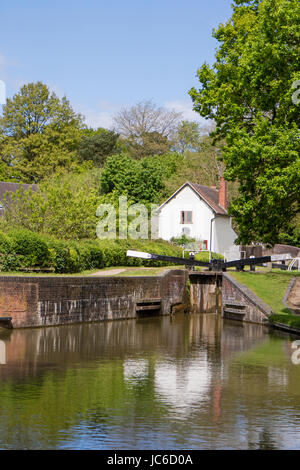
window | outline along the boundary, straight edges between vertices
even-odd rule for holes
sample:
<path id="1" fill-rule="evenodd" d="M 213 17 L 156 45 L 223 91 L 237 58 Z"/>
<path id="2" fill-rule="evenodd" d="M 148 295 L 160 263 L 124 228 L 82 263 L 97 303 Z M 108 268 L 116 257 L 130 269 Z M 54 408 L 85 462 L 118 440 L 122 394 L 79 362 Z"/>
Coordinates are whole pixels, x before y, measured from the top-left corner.
<path id="1" fill-rule="evenodd" d="M 180 214 L 180 223 L 183 224 L 192 224 L 192 211 L 181 211 Z"/>
<path id="2" fill-rule="evenodd" d="M 185 236 L 190 236 L 190 228 L 186 227 L 183 227 L 182 230 L 182 234 L 187 235 Z"/>

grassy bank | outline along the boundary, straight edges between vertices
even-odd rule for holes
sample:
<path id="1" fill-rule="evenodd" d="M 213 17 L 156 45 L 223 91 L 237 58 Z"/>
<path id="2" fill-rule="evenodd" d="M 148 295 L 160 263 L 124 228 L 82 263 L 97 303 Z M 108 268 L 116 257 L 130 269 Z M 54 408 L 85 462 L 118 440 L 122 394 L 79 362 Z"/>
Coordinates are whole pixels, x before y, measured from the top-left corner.
<path id="1" fill-rule="evenodd" d="M 274 314 L 269 318 L 270 322 L 279 322 L 284 323 L 290 326 L 300 327 L 300 316 L 293 315 L 287 307 L 285 307 L 282 301 L 285 293 L 292 278 L 300 275 L 300 271 L 286 272 L 288 271 L 274 272 L 259 272 L 255 273 L 251 272 L 236 272 L 230 271 L 230 273 L 237 281 L 246 286 L 256 294 L 260 298 L 272 308 Z"/>

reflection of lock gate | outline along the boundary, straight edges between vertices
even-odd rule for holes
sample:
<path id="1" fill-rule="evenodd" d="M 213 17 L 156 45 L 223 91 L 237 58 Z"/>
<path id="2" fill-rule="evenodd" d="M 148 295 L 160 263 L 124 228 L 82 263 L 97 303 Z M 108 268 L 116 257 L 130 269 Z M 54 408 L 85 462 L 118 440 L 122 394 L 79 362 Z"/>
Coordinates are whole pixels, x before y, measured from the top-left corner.
<path id="1" fill-rule="evenodd" d="M 6 345 L 4 341 L 0 340 L 0 364 L 6 364 Z"/>
<path id="2" fill-rule="evenodd" d="M 189 267 L 198 266 L 208 267 L 209 270 L 220 271 L 225 271 L 229 267 L 234 267 L 238 270 L 243 270 L 246 265 L 252 266 L 256 265 L 260 265 L 266 263 L 271 262 L 271 257 L 267 256 L 254 258 L 249 258 L 231 261 L 227 262 L 221 259 L 213 259 L 209 262 L 200 261 L 196 260 L 192 256 L 190 259 L 186 258 L 182 258 L 148 253 L 129 250 L 127 252 L 127 256 L 132 257 L 165 261 L 166 262 L 177 264 L 182 264 Z"/>

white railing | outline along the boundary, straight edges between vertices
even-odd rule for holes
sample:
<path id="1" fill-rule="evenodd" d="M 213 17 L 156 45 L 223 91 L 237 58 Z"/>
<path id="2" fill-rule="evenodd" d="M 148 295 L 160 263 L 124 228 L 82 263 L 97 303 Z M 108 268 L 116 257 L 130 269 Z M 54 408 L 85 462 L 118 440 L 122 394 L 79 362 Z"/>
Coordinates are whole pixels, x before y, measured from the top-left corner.
<path id="1" fill-rule="evenodd" d="M 297 261 L 298 263 L 298 269 L 300 272 L 300 257 L 296 257 L 289 263 L 288 267 L 288 271 L 291 271 L 294 266 L 296 263 Z"/>

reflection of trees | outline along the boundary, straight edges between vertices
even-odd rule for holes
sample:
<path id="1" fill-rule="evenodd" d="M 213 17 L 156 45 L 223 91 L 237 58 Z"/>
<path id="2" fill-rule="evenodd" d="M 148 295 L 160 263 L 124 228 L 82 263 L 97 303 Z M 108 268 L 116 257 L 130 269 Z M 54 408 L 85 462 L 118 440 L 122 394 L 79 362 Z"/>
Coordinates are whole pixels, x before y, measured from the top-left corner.
<path id="1" fill-rule="evenodd" d="M 90 433 L 106 442 L 117 437 L 130 445 L 151 434 L 151 444 L 159 446 L 159 439 L 165 439 L 166 448 L 189 448 L 192 442 L 194 447 L 218 448 L 222 447 L 268 449 L 280 447 L 280 412 L 288 406 L 294 406 L 296 420 L 300 405 L 299 369 L 291 364 L 283 342 L 280 338 L 267 336 L 264 328 L 259 325 L 241 325 L 223 320 L 217 315 L 176 315 L 172 317 L 160 317 L 135 320 L 15 331 L 6 339 L 7 364 L 0 369 L 0 447 L 9 446 L 13 448 L 52 448 L 59 445 L 61 435 L 71 438 L 77 425 L 87 426 Z M 144 446 L 151 445 L 144 440 Z"/>

